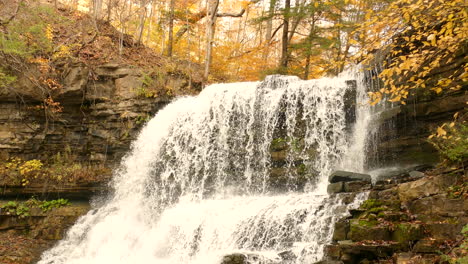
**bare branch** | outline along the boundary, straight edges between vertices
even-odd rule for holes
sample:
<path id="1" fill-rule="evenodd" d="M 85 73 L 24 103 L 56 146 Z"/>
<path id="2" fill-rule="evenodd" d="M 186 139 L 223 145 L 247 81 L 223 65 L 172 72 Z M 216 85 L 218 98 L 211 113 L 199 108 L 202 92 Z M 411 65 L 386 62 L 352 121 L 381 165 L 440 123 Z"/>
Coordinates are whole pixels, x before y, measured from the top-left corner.
<path id="1" fill-rule="evenodd" d="M 239 13 L 217 13 L 216 16 L 219 17 L 242 17 L 246 10 L 244 7 Z"/>
<path id="2" fill-rule="evenodd" d="M 192 15 L 188 20 L 190 24 L 194 24 L 204 18 L 208 15 L 206 10 L 203 10 L 198 13 Z M 243 16 L 246 11 L 246 8 L 242 8 L 239 13 L 216 13 L 216 17 L 233 17 L 238 18 Z M 176 38 L 175 42 L 176 42 L 188 31 L 191 26 L 189 25 L 185 25 L 179 29 L 176 34 Z M 251 0 L 248 5 L 255 4 L 259 2 L 261 0 Z"/>

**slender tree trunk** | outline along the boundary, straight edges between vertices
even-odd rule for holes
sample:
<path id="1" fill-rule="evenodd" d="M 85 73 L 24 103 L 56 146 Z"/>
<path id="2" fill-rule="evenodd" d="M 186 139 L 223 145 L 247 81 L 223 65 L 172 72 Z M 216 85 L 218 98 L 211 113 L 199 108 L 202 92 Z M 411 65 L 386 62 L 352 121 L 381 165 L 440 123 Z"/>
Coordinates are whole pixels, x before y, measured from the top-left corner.
<path id="1" fill-rule="evenodd" d="M 93 14 L 95 19 L 99 19 L 101 18 L 102 4 L 102 0 L 94 0 L 93 3 Z"/>
<path id="2" fill-rule="evenodd" d="M 284 68 L 286 68 L 288 64 L 288 47 L 289 43 L 288 38 L 289 27 L 290 5 L 290 0 L 286 0 L 285 2 L 284 17 L 283 31 L 282 38 L 281 57 L 280 66 Z"/>
<path id="3" fill-rule="evenodd" d="M 112 0 L 108 0 L 107 3 L 107 17 L 106 21 L 109 22 L 111 21 L 112 7 Z"/>
<path id="4" fill-rule="evenodd" d="M 137 42 L 139 44 L 141 44 L 141 42 L 145 25 L 146 21 L 147 10 L 146 3 L 147 5 L 146 1 L 141 1 L 141 9 L 139 26 Z"/>
<path id="5" fill-rule="evenodd" d="M 315 33 L 315 13 L 313 13 L 312 16 L 312 23 L 310 31 L 307 39 L 307 43 L 308 45 L 307 50 L 306 61 L 304 71 L 304 80 L 307 80 L 309 77 L 310 69 L 310 65 L 312 49 L 312 41 L 314 37 Z"/>
<path id="6" fill-rule="evenodd" d="M 173 51 L 173 42 L 174 44 L 173 37 L 174 19 L 174 10 L 175 0 L 171 0 L 170 3 L 169 21 L 168 36 L 168 42 L 167 55 L 168 57 L 172 57 Z"/>
<path id="7" fill-rule="evenodd" d="M 267 21 L 266 31 L 265 36 L 265 47 L 264 51 L 262 55 L 264 62 L 266 62 L 268 58 L 269 54 L 269 45 L 271 41 L 272 35 L 273 22 L 273 18 L 276 2 L 276 0 L 270 0 L 268 14 L 269 18 Z"/>
<path id="8" fill-rule="evenodd" d="M 149 23 L 147 32 L 146 41 L 146 45 L 149 45 L 150 38 L 152 30 L 153 15 L 154 11 L 154 4 L 152 0 L 151 2 L 151 6 L 149 18 Z"/>
<path id="9" fill-rule="evenodd" d="M 205 59 L 205 65 L 204 78 L 207 79 L 210 71 L 210 68 L 212 60 L 212 49 L 215 31 L 216 20 L 216 16 L 219 5 L 219 0 L 210 0 L 209 3 L 209 13 L 207 27 L 207 41 Z"/>

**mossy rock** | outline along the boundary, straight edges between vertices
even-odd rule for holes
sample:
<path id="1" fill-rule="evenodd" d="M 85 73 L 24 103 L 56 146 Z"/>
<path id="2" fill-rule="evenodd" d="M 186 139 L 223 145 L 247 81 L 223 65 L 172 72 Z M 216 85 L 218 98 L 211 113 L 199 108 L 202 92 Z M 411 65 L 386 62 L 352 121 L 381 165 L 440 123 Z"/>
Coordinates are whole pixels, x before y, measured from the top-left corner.
<path id="1" fill-rule="evenodd" d="M 353 241 L 374 240 L 383 240 L 387 241 L 390 240 L 390 234 L 389 230 L 387 226 L 379 226 L 377 221 L 373 220 L 369 221 L 370 220 L 356 219 L 350 219 L 350 231 L 347 236 L 347 238 Z"/>
<path id="2" fill-rule="evenodd" d="M 380 207 L 384 204 L 383 203 L 381 200 L 375 199 L 368 199 L 361 204 L 360 208 L 368 210 L 376 207 Z"/>
<path id="3" fill-rule="evenodd" d="M 382 211 L 377 214 L 378 219 L 379 218 L 381 218 L 387 221 L 396 222 L 409 220 L 409 216 L 406 214 L 400 212 L 388 211 Z"/>
<path id="4" fill-rule="evenodd" d="M 400 223 L 395 226 L 395 229 L 392 234 L 392 239 L 400 243 L 406 243 L 411 241 L 415 241 L 421 239 L 424 235 L 423 229 L 421 225 L 420 224 L 408 223 Z"/>
<path id="5" fill-rule="evenodd" d="M 372 199 L 368 199 L 361 204 L 360 208 L 368 211 L 371 210 L 378 210 L 382 211 L 381 209 L 385 208 L 390 211 L 394 210 L 398 211 L 400 210 L 401 202 L 397 200 L 390 200 Z"/>

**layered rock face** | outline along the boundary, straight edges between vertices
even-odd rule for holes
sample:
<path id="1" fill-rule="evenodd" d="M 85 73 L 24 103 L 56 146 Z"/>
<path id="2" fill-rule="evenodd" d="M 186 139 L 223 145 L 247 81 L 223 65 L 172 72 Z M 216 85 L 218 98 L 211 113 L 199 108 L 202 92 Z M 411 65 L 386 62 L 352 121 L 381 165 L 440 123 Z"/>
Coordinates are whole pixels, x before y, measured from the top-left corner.
<path id="1" fill-rule="evenodd" d="M 66 207 L 54 208 L 46 212 L 38 208 L 31 208 L 26 215 L 16 216 L 5 210 L 0 210 L 0 263 L 8 263 L 21 264 L 36 263 L 42 251 L 52 246 L 58 240 L 63 238 L 68 227 L 72 225 L 78 218 L 89 210 L 89 204 L 77 203 Z"/>
<path id="2" fill-rule="evenodd" d="M 23 89 L 21 94 L 5 91 L 1 93 L 0 114 L 0 157 L 6 160 L 11 157 L 20 157 L 24 159 L 36 159 L 47 160 L 58 153 L 72 152 L 79 161 L 103 164 L 110 166 L 115 165 L 128 149 L 131 141 L 135 138 L 139 128 L 159 110 L 168 103 L 172 95 L 189 86 L 188 76 L 165 76 L 164 86 L 171 94 L 157 97 L 142 94 L 141 90 L 145 88 L 142 70 L 128 65 L 108 64 L 99 66 L 92 71 L 82 64 L 76 64 L 64 70 L 63 87 L 53 98 L 63 106 L 63 113 L 50 113 L 41 107 L 43 95 L 37 95 L 33 90 Z"/>
<path id="3" fill-rule="evenodd" d="M 438 171 L 436 176 L 428 176 L 432 173 L 419 166 L 419 171 L 414 170 L 404 172 L 377 180 L 373 185 L 369 194 L 369 199 L 363 202 L 359 208 L 350 212 L 350 216 L 337 222 L 334 229 L 333 239 L 334 243 L 327 247 L 327 259 L 319 263 L 339 263 L 343 264 L 366 263 L 445 263 L 443 255 L 448 253 L 451 257 L 462 256 L 464 249 L 460 246 L 463 242 L 462 228 L 468 224 L 468 201 L 462 187 L 467 178 L 461 170 L 455 170 Z M 361 188 L 352 191 L 360 191 L 369 190 L 368 186 L 361 184 Z M 335 189 L 330 189 L 336 193 Z"/>
<path id="4" fill-rule="evenodd" d="M 436 150 L 427 140 L 428 136 L 444 123 L 453 121 L 453 115 L 457 112 L 465 110 L 468 97 L 468 93 L 466 89 L 462 90 L 437 97 L 421 96 L 416 96 L 405 105 L 395 106 L 387 106 L 385 110 L 380 114 L 379 122 L 375 124 L 376 128 L 375 143 L 369 151 L 375 153 L 368 156 L 374 158 L 369 161 L 369 167 L 374 168 L 392 166 L 400 166 L 420 164 L 432 164 L 434 165 L 440 161 L 439 155 Z"/>

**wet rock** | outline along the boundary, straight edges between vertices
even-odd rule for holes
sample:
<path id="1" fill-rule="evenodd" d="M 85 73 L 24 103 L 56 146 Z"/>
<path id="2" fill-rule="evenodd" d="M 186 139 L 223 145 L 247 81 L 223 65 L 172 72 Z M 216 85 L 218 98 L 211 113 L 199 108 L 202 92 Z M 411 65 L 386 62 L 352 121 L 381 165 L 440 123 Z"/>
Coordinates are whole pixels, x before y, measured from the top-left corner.
<path id="1" fill-rule="evenodd" d="M 360 192 L 368 190 L 372 189 L 371 188 L 371 183 L 366 181 L 352 181 L 348 182 L 344 182 L 344 191 L 347 192 Z"/>
<path id="2" fill-rule="evenodd" d="M 465 108 L 468 95 L 465 91 L 460 91 L 443 96 L 437 97 L 433 97 L 424 101 L 419 97 L 412 100 L 408 101 L 408 105 L 390 109 L 391 113 L 385 116 L 380 121 L 378 145 L 373 148 L 377 151 L 373 156 L 377 157 L 369 163 L 371 167 L 381 167 L 388 166 L 418 164 L 436 164 L 439 160 L 439 154 L 435 148 L 426 140 L 427 136 L 433 128 L 438 126 L 453 119 L 453 114 Z"/>
<path id="3" fill-rule="evenodd" d="M 278 254 L 282 260 L 281 264 L 294 263 L 297 258 L 296 254 L 291 250 L 287 250 L 279 253 Z"/>
<path id="4" fill-rule="evenodd" d="M 289 264 L 290 262 L 291 261 L 285 260 L 282 261 L 277 259 L 275 260 L 271 260 L 264 257 L 258 254 L 252 253 L 233 253 L 228 255 L 223 256 L 222 260 L 221 260 L 220 264 L 280 264 L 278 263 L 285 264 Z M 284 253 L 285 257 L 289 253 Z"/>
<path id="5" fill-rule="evenodd" d="M 335 183 L 330 183 L 327 188 L 327 191 L 329 194 L 340 193 L 344 191 L 344 183 L 342 182 L 337 182 Z"/>
<path id="6" fill-rule="evenodd" d="M 353 203 L 355 200 L 357 194 L 355 193 L 344 193 L 340 194 L 340 196 L 342 200 L 343 203 L 347 205 Z"/>
<path id="7" fill-rule="evenodd" d="M 343 261 L 335 260 L 324 260 L 320 261 L 313 264 L 341 264 L 345 263 Z"/>
<path id="8" fill-rule="evenodd" d="M 220 264 L 249 264 L 247 261 L 247 257 L 245 254 L 239 253 L 235 253 L 228 255 L 223 257 L 223 258 Z"/>
<path id="9" fill-rule="evenodd" d="M 327 245 L 325 248 L 325 255 L 330 258 L 333 259 L 339 259 L 341 254 L 341 250 L 340 246 L 336 244 L 331 244 L 333 245 Z"/>
<path id="10" fill-rule="evenodd" d="M 364 174 L 346 171 L 334 171 L 329 177 L 329 182 L 331 183 L 344 182 L 356 181 L 371 182 L 371 176 L 367 174 Z"/>
<path id="11" fill-rule="evenodd" d="M 417 179 L 422 178 L 426 175 L 422 172 L 418 171 L 411 171 L 410 170 L 409 175 L 412 179 Z"/>
<path id="12" fill-rule="evenodd" d="M 350 228 L 349 221 L 346 219 L 341 219 L 335 223 L 335 227 L 333 235 L 333 239 L 334 241 L 347 240 L 347 234 L 349 231 L 349 226 Z"/>

